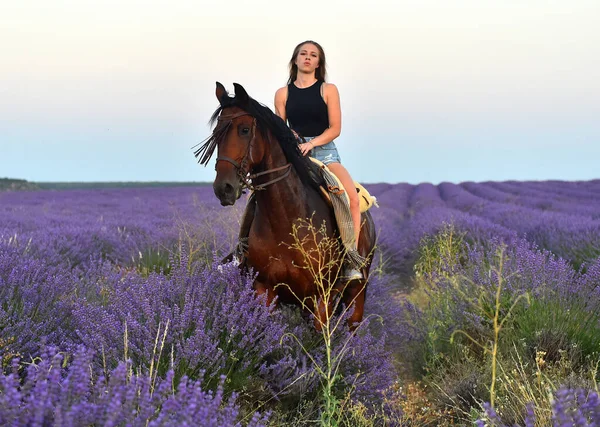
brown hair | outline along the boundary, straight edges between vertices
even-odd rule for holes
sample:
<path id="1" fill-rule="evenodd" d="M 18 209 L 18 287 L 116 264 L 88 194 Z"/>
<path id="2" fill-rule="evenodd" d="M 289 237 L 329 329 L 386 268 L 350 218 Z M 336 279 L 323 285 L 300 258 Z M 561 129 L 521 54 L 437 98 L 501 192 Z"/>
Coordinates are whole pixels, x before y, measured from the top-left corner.
<path id="1" fill-rule="evenodd" d="M 295 62 L 300 51 L 302 46 L 306 44 L 312 44 L 317 47 L 319 54 L 319 65 L 315 71 L 315 76 L 318 80 L 325 81 L 326 77 L 326 60 L 324 51 L 321 45 L 316 42 L 311 40 L 307 40 L 297 45 L 294 50 L 291 59 L 289 63 L 289 67 L 290 73 L 288 81 L 288 85 L 294 82 L 297 78 L 298 68 Z"/>

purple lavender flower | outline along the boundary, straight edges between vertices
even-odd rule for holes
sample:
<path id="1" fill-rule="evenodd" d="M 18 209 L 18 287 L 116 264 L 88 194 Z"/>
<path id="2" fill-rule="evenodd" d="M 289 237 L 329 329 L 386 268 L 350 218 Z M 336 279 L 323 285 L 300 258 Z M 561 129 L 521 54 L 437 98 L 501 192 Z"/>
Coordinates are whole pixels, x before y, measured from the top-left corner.
<path id="1" fill-rule="evenodd" d="M 23 386 L 19 387 L 18 365 L 16 360 L 10 375 L 0 374 L 0 425 L 63 425 L 67 426 L 90 425 L 102 425 L 165 426 L 191 425 L 222 426 L 240 426 L 241 413 L 234 394 L 226 399 L 223 389 L 224 377 L 220 380 L 216 392 L 204 391 L 200 381 L 191 381 L 184 377 L 175 388 L 173 371 L 169 371 L 164 379 L 155 379 L 132 371 L 131 364 L 121 363 L 105 377 L 95 378 L 90 372 L 91 353 L 80 347 L 75 355 L 73 363 L 67 368 L 62 367 L 62 355 L 52 348 L 42 355 L 41 361 L 29 365 Z M 267 425 L 269 414 L 250 414 L 244 425 L 258 427 Z"/>

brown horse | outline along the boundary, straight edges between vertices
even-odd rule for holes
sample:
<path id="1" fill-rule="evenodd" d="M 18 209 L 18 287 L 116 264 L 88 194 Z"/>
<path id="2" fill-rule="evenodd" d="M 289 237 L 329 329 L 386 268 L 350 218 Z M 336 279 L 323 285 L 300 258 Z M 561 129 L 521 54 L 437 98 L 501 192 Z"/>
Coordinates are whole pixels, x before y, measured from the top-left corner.
<path id="1" fill-rule="evenodd" d="M 324 321 L 325 309 L 330 313 L 331 307 L 324 307 L 321 293 L 309 268 L 301 268 L 307 261 L 299 251 L 291 248 L 294 243 L 293 226 L 303 220 L 310 220 L 314 225 L 324 224 L 326 238 L 337 240 L 339 235 L 332 209 L 318 188 L 324 184 L 319 168 L 301 154 L 295 136 L 283 120 L 265 106 L 250 98 L 242 86 L 234 83 L 235 97 L 229 96 L 224 87 L 217 81 L 216 96 L 220 105 L 211 117 L 210 124 L 218 123 L 212 134 L 195 154 L 201 164 L 206 165 L 217 147 L 216 176 L 213 186 L 215 194 L 223 206 L 234 204 L 246 187 L 255 191 L 247 209 L 254 209 L 253 219 L 249 227 L 245 265 L 258 273 L 254 285 L 258 294 L 265 294 L 269 305 L 277 295 L 277 301 L 288 303 L 303 303 L 312 313 L 316 313 L 315 326 L 320 327 L 319 321 Z M 362 270 L 365 280 L 355 280 L 348 283 L 326 283 L 340 290 L 343 302 L 348 308 L 354 303 L 354 310 L 349 319 L 350 328 L 354 328 L 363 318 L 367 280 L 376 239 L 372 217 L 368 211 L 362 214 L 362 224 L 358 247 L 359 254 L 367 259 Z M 307 237 L 308 231 L 299 228 L 300 238 Z M 306 251 L 314 250 L 319 244 L 312 238 L 312 247 Z M 339 262 L 333 262 L 334 268 L 340 269 Z"/>

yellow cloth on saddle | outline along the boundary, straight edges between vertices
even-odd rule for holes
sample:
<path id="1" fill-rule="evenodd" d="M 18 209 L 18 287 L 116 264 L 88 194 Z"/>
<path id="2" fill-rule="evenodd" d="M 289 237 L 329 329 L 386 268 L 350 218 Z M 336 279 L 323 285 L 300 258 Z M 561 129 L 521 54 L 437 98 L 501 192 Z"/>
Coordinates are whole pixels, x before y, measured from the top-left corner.
<path id="1" fill-rule="evenodd" d="M 359 182 L 353 181 L 359 197 L 360 205 L 360 212 L 362 213 L 367 211 L 373 206 L 380 207 L 377 203 L 376 197 L 370 195 L 370 194 Z M 339 193 L 343 192 L 349 202 L 348 196 L 341 182 L 329 169 L 324 163 L 312 157 L 309 158 L 321 168 L 324 172 L 328 174 L 337 182 L 337 186 L 328 186 L 329 188 L 324 189 L 323 193 L 329 200 L 330 198 L 329 193 Z"/>

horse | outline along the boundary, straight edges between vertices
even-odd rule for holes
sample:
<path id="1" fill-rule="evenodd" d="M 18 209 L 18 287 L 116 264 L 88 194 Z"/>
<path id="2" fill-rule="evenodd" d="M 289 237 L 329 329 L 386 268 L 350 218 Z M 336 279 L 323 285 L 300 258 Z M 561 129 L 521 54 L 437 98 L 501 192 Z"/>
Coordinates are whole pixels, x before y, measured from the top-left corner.
<path id="1" fill-rule="evenodd" d="M 216 125 L 211 135 L 195 153 L 199 163 L 206 166 L 217 148 L 217 156 L 215 164 L 216 176 L 213 183 L 214 194 L 223 206 L 233 206 L 247 188 L 253 191 L 254 204 L 249 203 L 246 209 L 254 209 L 252 221 L 249 228 L 243 267 L 257 273 L 253 286 L 258 295 L 266 295 L 266 304 L 281 303 L 301 305 L 315 315 L 315 326 L 318 330 L 332 309 L 330 305 L 326 307 L 323 296 L 323 286 L 318 286 L 311 268 L 301 268 L 308 260 L 297 250 L 293 249 L 294 242 L 293 229 L 304 233 L 303 238 L 307 237 L 307 231 L 297 226 L 303 220 L 322 225 L 322 237 L 307 240 L 308 252 L 318 249 L 318 239 L 340 239 L 332 207 L 324 197 L 320 188 L 325 186 L 319 167 L 300 153 L 296 137 L 284 121 L 267 107 L 250 97 L 241 85 L 234 83 L 234 96 L 229 95 L 222 84 L 217 82 L 215 92 L 219 105 L 209 120 L 210 127 Z M 376 240 L 375 226 L 371 214 L 367 211 L 361 214 L 361 229 L 357 251 L 366 260 L 362 267 L 363 279 L 340 284 L 340 279 L 332 279 L 325 286 L 338 289 L 341 302 L 348 308 L 354 306 L 347 323 L 353 331 L 363 319 L 367 282 Z M 332 259 L 333 270 L 339 271 L 341 264 L 330 254 L 320 254 Z M 334 272 L 332 278 L 340 277 Z"/>

